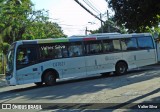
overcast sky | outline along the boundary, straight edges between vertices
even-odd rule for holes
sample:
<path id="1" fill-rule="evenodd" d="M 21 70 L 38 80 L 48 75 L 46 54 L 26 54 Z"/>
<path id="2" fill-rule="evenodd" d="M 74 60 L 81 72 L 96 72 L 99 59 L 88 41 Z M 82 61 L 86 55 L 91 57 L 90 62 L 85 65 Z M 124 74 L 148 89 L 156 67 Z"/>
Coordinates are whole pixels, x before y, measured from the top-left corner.
<path id="1" fill-rule="evenodd" d="M 85 33 L 85 29 L 87 26 L 88 30 L 94 30 L 99 28 L 100 26 L 100 21 L 95 18 L 86 11 L 81 7 L 73 0 L 32 0 L 32 1 L 35 5 L 35 9 L 44 9 L 49 10 L 49 17 L 52 18 L 52 21 L 57 22 L 62 28 L 62 29 L 66 35 L 70 36 L 73 35 L 84 35 Z M 103 14 L 106 13 L 107 9 L 107 2 L 104 0 L 85 0 L 88 1 L 97 9 Z M 96 15 L 99 15 L 98 10 L 97 12 L 92 9 L 85 4 L 83 0 L 78 0 L 89 9 Z M 103 20 L 105 20 L 107 19 L 106 14 L 103 16 Z M 90 22 L 94 23 L 96 24 L 87 23 Z M 110 13 L 112 12 L 110 11 L 109 11 Z"/>

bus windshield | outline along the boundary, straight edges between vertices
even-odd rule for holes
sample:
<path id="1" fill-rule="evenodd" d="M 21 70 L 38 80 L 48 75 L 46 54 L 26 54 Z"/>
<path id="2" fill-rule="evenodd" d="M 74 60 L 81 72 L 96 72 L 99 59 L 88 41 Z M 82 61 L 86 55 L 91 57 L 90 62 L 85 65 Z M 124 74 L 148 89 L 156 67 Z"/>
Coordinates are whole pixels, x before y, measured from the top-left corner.
<path id="1" fill-rule="evenodd" d="M 8 52 L 7 57 L 7 72 L 12 72 L 14 67 L 14 53 L 15 49 L 14 51 L 15 45 L 16 44 L 12 44 Z"/>

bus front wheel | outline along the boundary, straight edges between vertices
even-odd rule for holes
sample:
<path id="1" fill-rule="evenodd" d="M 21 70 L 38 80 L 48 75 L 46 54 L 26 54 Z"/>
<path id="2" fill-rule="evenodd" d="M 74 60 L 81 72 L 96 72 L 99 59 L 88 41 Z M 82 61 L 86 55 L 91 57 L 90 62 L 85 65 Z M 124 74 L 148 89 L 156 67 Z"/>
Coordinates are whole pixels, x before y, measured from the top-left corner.
<path id="1" fill-rule="evenodd" d="M 56 81 L 56 77 L 52 71 L 48 71 L 45 75 L 44 77 L 44 81 L 45 85 L 50 86 L 55 85 Z"/>
<path id="2" fill-rule="evenodd" d="M 116 65 L 115 69 L 115 73 L 118 75 L 122 75 L 126 73 L 127 72 L 127 68 L 128 68 L 126 63 L 124 62 L 118 62 Z"/>

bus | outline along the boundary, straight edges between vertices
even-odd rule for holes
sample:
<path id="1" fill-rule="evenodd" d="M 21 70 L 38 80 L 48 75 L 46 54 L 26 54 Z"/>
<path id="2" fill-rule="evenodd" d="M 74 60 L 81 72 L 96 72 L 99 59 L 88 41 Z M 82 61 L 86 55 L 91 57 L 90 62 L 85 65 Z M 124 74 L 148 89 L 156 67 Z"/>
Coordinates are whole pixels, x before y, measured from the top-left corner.
<path id="1" fill-rule="evenodd" d="M 90 77 L 96 74 L 100 74 L 112 72 L 116 75 L 120 75 L 125 74 L 128 70 L 140 67 L 157 63 L 157 56 L 155 44 L 154 40 L 151 34 L 147 33 L 122 34 L 117 33 L 104 33 L 100 34 L 95 34 L 84 36 L 73 36 L 70 38 L 45 39 L 29 40 L 22 40 L 14 42 L 10 47 L 7 57 L 7 62 L 6 79 L 9 85 L 19 85 L 23 84 L 34 83 L 39 86 L 43 84 L 43 83 L 49 86 L 55 84 L 57 80 L 72 79 L 79 78 Z"/>

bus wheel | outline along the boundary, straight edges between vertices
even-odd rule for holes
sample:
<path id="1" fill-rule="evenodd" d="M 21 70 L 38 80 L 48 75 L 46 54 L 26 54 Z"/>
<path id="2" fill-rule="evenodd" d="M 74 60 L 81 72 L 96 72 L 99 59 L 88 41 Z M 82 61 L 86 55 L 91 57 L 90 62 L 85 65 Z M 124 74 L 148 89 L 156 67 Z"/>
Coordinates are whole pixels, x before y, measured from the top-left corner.
<path id="1" fill-rule="evenodd" d="M 52 71 L 48 71 L 45 75 L 44 78 L 44 82 L 47 86 L 51 86 L 55 84 L 56 82 L 56 77 Z"/>
<path id="2" fill-rule="evenodd" d="M 43 84 L 43 82 L 35 82 L 35 85 L 38 86 L 42 86 Z"/>
<path id="3" fill-rule="evenodd" d="M 127 68 L 128 68 L 126 63 L 124 62 L 119 62 L 118 64 L 117 62 L 115 69 L 115 73 L 118 75 L 122 75 L 126 73 L 127 72 Z"/>

